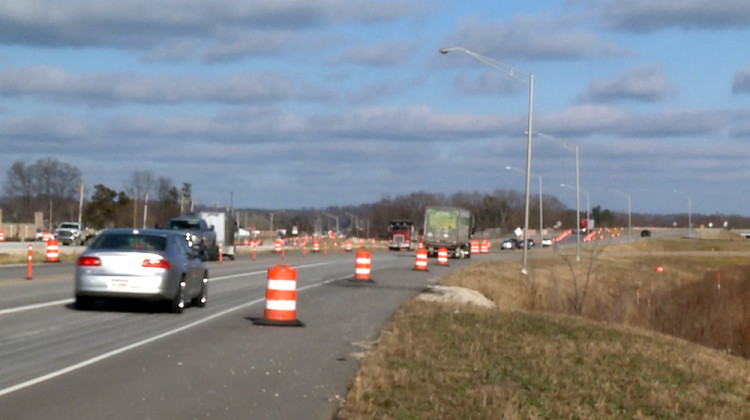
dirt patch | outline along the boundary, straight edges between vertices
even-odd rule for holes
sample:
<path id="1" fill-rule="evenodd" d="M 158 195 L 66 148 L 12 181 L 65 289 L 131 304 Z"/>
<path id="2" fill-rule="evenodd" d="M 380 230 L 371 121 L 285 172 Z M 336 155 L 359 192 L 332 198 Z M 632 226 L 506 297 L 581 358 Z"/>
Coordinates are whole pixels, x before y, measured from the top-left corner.
<path id="1" fill-rule="evenodd" d="M 453 304 L 472 305 L 487 308 L 494 308 L 496 305 L 479 292 L 471 289 L 457 286 L 429 286 L 426 291 L 418 295 L 418 299 L 430 302 L 437 302 Z"/>

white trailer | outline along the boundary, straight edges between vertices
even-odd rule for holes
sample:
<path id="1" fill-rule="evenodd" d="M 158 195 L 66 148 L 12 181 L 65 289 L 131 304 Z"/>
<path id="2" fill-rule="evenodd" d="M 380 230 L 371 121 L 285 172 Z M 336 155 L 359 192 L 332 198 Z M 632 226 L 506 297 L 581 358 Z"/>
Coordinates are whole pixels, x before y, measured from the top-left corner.
<path id="1" fill-rule="evenodd" d="M 197 212 L 198 216 L 206 221 L 210 228 L 215 232 L 216 236 L 217 246 L 221 246 L 221 254 L 233 260 L 235 252 L 235 235 L 238 229 L 236 221 L 233 215 L 225 212 Z"/>

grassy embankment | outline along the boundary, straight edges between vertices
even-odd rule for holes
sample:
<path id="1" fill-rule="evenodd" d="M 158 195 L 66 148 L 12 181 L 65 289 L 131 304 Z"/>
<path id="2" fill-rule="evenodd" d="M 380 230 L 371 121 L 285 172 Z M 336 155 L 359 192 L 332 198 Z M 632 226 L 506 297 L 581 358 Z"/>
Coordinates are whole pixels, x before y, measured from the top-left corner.
<path id="1" fill-rule="evenodd" d="M 646 240 L 627 245 L 599 245 L 585 251 L 579 264 L 570 252 L 535 252 L 527 279 L 521 276 L 519 262 L 480 262 L 442 278 L 441 284 L 462 286 L 478 290 L 497 304 L 497 310 L 411 301 L 395 314 L 357 373 L 339 418 L 494 418 L 524 418 L 748 418 L 750 414 L 750 278 L 750 243 L 718 237 L 698 239 Z"/>

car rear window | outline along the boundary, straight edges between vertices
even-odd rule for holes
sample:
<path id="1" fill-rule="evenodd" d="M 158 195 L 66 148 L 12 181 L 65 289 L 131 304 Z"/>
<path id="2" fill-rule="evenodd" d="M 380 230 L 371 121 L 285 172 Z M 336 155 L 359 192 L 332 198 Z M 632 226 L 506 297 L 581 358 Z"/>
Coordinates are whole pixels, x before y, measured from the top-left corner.
<path id="1" fill-rule="evenodd" d="M 166 248 L 166 239 L 164 236 L 147 235 L 120 234 L 105 234 L 99 236 L 90 247 L 94 249 L 129 250 L 158 251 L 164 251 Z"/>
<path id="2" fill-rule="evenodd" d="M 199 220 L 170 220 L 167 225 L 167 229 L 179 230 L 188 229 L 200 229 L 200 224 Z"/>

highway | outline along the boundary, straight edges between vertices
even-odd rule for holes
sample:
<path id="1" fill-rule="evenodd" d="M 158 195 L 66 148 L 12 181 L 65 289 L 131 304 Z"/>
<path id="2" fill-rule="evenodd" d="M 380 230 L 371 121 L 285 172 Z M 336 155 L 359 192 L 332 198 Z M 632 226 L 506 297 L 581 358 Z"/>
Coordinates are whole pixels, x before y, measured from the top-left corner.
<path id="1" fill-rule="evenodd" d="M 73 308 L 73 279 L 75 267 L 70 256 L 61 263 L 35 263 L 33 280 L 25 279 L 26 264 L 0 265 L 0 419 L 173 418 L 331 418 L 342 401 L 359 362 L 358 358 L 378 335 L 390 315 L 406 301 L 450 271 L 479 260 L 520 257 L 518 252 L 501 252 L 495 247 L 490 255 L 476 255 L 470 260 L 450 260 L 450 267 L 436 266 L 436 259 L 429 259 L 429 272 L 414 271 L 415 253 L 373 252 L 373 284 L 353 281 L 354 253 L 287 253 L 284 259 L 278 254 L 259 253 L 255 262 L 248 254 L 238 254 L 236 261 L 209 262 L 210 277 L 209 302 L 205 308 L 188 308 L 181 316 L 163 312 L 160 307 L 126 302 L 99 302 L 93 311 L 78 311 Z M 268 267 L 285 263 L 297 269 L 297 317 L 305 327 L 272 327 L 255 325 L 252 320 L 263 317 Z M 687 233 L 676 230 L 656 230 L 654 236 L 673 236 Z M 576 246 L 573 234 L 560 247 Z M 15 243 L 16 252 L 26 245 Z M 615 241 L 627 241 L 626 234 Z"/>
<path id="2" fill-rule="evenodd" d="M 34 279 L 24 280 L 25 266 L 17 265 L 0 268 L 0 419 L 254 418 L 294 419 L 330 418 L 346 394 L 348 386 L 358 366 L 358 357 L 378 334 L 394 310 L 442 275 L 486 256 L 476 256 L 471 260 L 450 260 L 450 267 L 437 266 L 431 258 L 428 272 L 414 271 L 414 253 L 373 253 L 373 284 L 353 282 L 354 254 L 287 254 L 284 260 L 276 254 L 260 254 L 255 262 L 247 255 L 239 255 L 236 261 L 210 262 L 209 302 L 205 308 L 187 308 L 182 315 L 167 314 L 152 306 L 100 302 L 93 311 L 77 311 L 72 304 L 74 263 L 36 264 Z M 280 263 L 297 268 L 297 317 L 305 327 L 272 327 L 255 325 L 251 320 L 263 316 L 268 268 Z"/>

